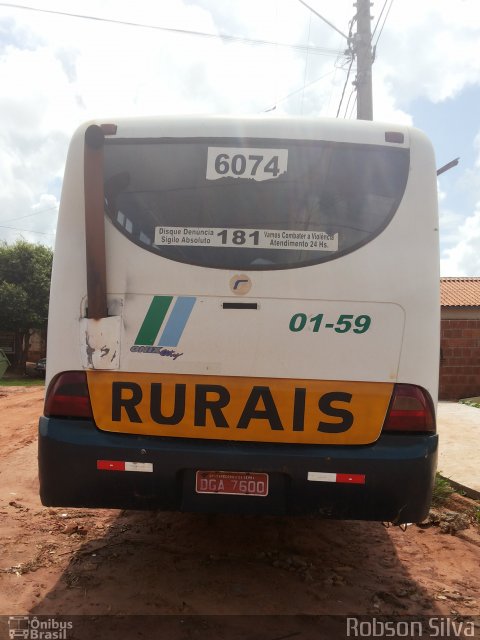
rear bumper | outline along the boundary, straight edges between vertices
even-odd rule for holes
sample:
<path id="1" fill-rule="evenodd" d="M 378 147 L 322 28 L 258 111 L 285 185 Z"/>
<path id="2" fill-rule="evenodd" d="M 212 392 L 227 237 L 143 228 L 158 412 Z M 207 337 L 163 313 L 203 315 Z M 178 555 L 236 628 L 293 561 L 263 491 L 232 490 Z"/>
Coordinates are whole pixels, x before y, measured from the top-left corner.
<path id="1" fill-rule="evenodd" d="M 399 523 L 421 521 L 428 512 L 436 469 L 438 435 L 403 435 L 383 434 L 373 445 L 357 446 L 280 445 L 149 437 L 102 432 L 92 422 L 41 417 L 39 428 L 39 472 L 41 501 L 46 506 L 154 509 L 225 513 L 300 514 L 312 513 L 331 518 L 388 521 Z M 195 474 L 197 470 L 267 472 L 270 480 L 269 495 L 264 497 L 197 494 L 195 490 Z M 365 484 L 349 484 L 308 480 L 308 472 L 365 475 Z M 106 471 L 97 469 L 97 460 L 150 463 L 140 468 L 152 471 Z"/>

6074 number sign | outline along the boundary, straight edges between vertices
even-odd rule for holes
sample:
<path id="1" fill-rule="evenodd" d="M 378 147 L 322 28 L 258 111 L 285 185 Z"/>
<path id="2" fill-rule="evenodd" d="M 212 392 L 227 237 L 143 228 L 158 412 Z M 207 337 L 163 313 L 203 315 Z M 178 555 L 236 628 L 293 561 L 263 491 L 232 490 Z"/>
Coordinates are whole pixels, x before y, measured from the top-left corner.
<path id="1" fill-rule="evenodd" d="M 242 176 L 246 174 L 250 177 L 256 176 L 259 168 L 262 164 L 261 170 L 265 173 L 271 173 L 274 178 L 280 173 L 278 161 L 278 156 L 273 156 L 266 163 L 263 155 L 250 155 L 246 156 L 238 153 L 231 157 L 227 154 L 223 153 L 217 156 L 215 160 L 215 171 L 220 175 L 225 175 L 230 172 L 237 176 Z"/>
<path id="2" fill-rule="evenodd" d="M 287 171 L 288 155 L 288 150 L 284 149 L 235 148 L 208 147 L 207 169 L 206 176 L 207 180 L 213 180 L 228 177 L 250 179 L 258 181 L 274 179 Z"/>

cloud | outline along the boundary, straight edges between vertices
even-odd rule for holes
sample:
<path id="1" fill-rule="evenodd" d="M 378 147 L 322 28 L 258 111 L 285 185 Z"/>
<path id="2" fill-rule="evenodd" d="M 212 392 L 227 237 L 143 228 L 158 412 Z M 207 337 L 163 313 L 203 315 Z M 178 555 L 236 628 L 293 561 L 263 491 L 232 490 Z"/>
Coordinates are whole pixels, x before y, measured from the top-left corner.
<path id="1" fill-rule="evenodd" d="M 480 198 L 473 209 L 472 213 L 466 217 L 460 214 L 441 210 L 440 225 L 450 245 L 442 254 L 441 263 L 441 274 L 447 276 L 480 276 Z M 478 172 L 469 171 L 467 176 L 463 180 L 463 184 L 469 183 L 472 193 L 480 197 L 480 183 L 478 179 Z M 477 152 L 477 157 L 475 163 L 476 168 L 480 167 L 480 133 L 474 138 L 474 146 Z"/>
<path id="2" fill-rule="evenodd" d="M 0 122 L 0 236 L 10 241 L 18 235 L 50 241 L 53 232 L 52 215 L 31 215 L 45 199 L 56 201 L 70 136 L 80 122 L 93 118 L 178 113 L 261 113 L 281 97 L 302 85 L 307 55 L 304 51 L 281 46 L 243 44 L 215 38 L 202 38 L 41 13 L 0 8 L 0 30 Z M 92 0 L 68 4 L 54 0 L 48 3 L 49 9 L 175 28 L 190 29 L 214 34 L 218 32 L 302 45 L 310 34 L 311 45 L 334 48 L 340 39 L 327 27 L 321 26 L 297 3 L 273 1 L 259 4 L 249 0 L 231 3 L 227 12 L 219 2 L 184 3 L 179 0 L 170 0 L 168 7 L 153 1 L 126 2 L 107 0 L 100 5 Z M 323 112 L 331 86 L 319 83 L 317 97 L 311 90 L 304 102 L 307 112 Z M 311 54 L 308 58 L 308 79 L 315 79 L 331 69 L 333 58 Z M 296 95 L 293 102 L 286 101 L 278 108 L 296 111 L 299 99 Z"/>
<path id="3" fill-rule="evenodd" d="M 17 227 L 53 233 L 52 219 L 47 214 L 23 218 L 24 214 L 35 213 L 42 202 L 57 202 L 69 137 L 79 123 L 90 118 L 185 113 L 228 113 L 259 114 L 275 106 L 273 114 L 335 116 L 344 90 L 342 113 L 353 110 L 355 67 L 346 83 L 345 39 L 295 0 L 233 0 L 227 3 L 216 0 L 169 0 L 168 5 L 152 0 L 102 0 L 73 1 L 48 0 L 49 9 L 161 26 L 245 37 L 275 43 L 254 45 L 215 38 L 204 38 L 40 13 L 0 8 L 0 182 L 0 222 L 19 218 Z M 380 40 L 374 67 L 374 119 L 411 124 L 410 104 L 420 96 L 436 102 L 458 94 L 465 86 L 480 82 L 478 0 L 404 0 L 394 3 Z M 464 232 L 475 230 L 477 209 L 468 217 L 442 203 L 441 218 L 444 263 L 460 270 L 460 255 L 455 253 Z M 346 34 L 354 10 L 350 1 L 331 3 L 310 0 L 313 7 Z M 466 188 L 480 190 L 476 172 L 466 173 Z M 382 3 L 374 4 L 372 25 L 376 26 Z M 17 232 L 0 228 L 0 237 L 13 238 Z"/>
<path id="4" fill-rule="evenodd" d="M 480 59 L 478 55 L 478 42 L 480 35 L 480 24 L 478 20 L 478 1 L 470 0 L 453 2 L 449 0 L 402 0 L 402 3 L 395 3 L 379 43 L 376 71 L 381 68 L 381 75 L 395 85 L 395 93 L 400 105 L 407 105 L 417 98 L 424 97 L 435 103 L 454 96 L 466 86 L 480 82 Z"/>
<path id="5" fill-rule="evenodd" d="M 441 189 L 440 185 L 437 180 L 438 201 L 439 211 L 439 224 L 441 232 L 441 236 L 443 255 L 446 255 L 447 250 L 451 249 L 461 240 L 460 229 L 465 217 L 462 213 L 447 206 L 447 193 Z"/>
<path id="6" fill-rule="evenodd" d="M 62 174 L 66 151 L 73 123 L 79 120 L 79 108 L 70 90 L 70 82 L 61 63 L 52 50 L 37 39 L 37 48 L 23 48 L 10 43 L 0 55 L 0 85 L 3 89 L 0 95 L 0 117 L 2 124 L 0 136 L 0 236 L 10 242 L 20 235 L 26 239 L 50 244 L 53 238 L 53 226 L 44 219 L 25 217 L 34 212 L 36 203 L 40 202 L 44 193 L 50 198 L 58 197 L 58 184 L 54 180 Z M 48 186 L 57 184 L 57 193 L 47 194 Z"/>
<path id="7" fill-rule="evenodd" d="M 478 2 L 474 0 L 452 2 L 448 0 L 423 1 L 403 0 L 394 4 L 379 43 L 374 69 L 375 105 L 375 118 L 384 118 L 409 123 L 409 109 L 415 100 L 421 99 L 435 103 L 455 98 L 465 88 L 475 84 L 480 86 L 480 59 L 477 54 L 480 29 L 478 18 Z M 447 194 L 440 193 L 439 204 L 440 215 L 441 261 L 441 273 L 446 276 L 480 274 L 479 214 L 480 186 L 478 171 L 480 164 L 479 152 L 475 167 L 461 166 L 459 179 L 447 181 L 450 186 Z M 475 140 L 476 150 L 480 151 L 480 135 Z"/>
<path id="8" fill-rule="evenodd" d="M 445 256 L 441 260 L 441 274 L 444 276 L 457 276 L 480 275 L 480 203 L 479 201 L 473 214 L 468 217 L 459 229 L 459 235 L 461 238 L 454 247 L 445 252 Z"/>

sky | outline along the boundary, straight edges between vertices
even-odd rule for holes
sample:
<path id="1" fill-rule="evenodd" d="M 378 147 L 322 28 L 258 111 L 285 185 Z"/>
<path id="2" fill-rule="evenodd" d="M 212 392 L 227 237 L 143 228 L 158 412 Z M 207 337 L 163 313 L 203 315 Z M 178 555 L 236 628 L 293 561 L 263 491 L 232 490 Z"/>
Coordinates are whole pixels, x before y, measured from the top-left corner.
<path id="1" fill-rule="evenodd" d="M 349 76 L 345 36 L 355 12 L 352 0 L 305 0 L 314 10 L 329 21 L 337 31 L 296 0 L 36 0 L 16 3 L 0 3 L 0 241 L 11 243 L 19 238 L 53 246 L 66 153 L 71 135 L 80 123 L 90 119 L 171 114 L 254 114 L 355 118 L 354 65 Z M 413 125 L 425 131 L 433 143 L 438 168 L 460 156 L 460 165 L 438 177 L 440 228 L 441 272 L 442 276 L 480 276 L 480 4 L 479 0 L 375 0 L 371 10 L 375 59 L 373 67 L 374 120 Z M 151 27 L 116 24 L 111 20 Z M 77 16 L 55 15 L 55 10 Z"/>

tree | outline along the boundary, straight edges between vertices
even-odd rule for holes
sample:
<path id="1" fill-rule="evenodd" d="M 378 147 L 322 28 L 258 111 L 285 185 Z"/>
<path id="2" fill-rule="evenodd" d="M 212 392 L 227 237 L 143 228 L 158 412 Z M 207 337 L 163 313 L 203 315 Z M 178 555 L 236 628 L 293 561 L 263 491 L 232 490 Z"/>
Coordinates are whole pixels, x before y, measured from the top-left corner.
<path id="1" fill-rule="evenodd" d="M 14 331 L 15 337 L 16 367 L 24 369 L 28 352 L 30 335 L 33 329 L 45 329 L 47 324 L 50 281 L 53 253 L 51 249 L 42 245 L 29 243 L 23 240 L 18 240 L 14 245 L 9 245 L 5 242 L 0 244 L 0 330 L 7 331 Z"/>

